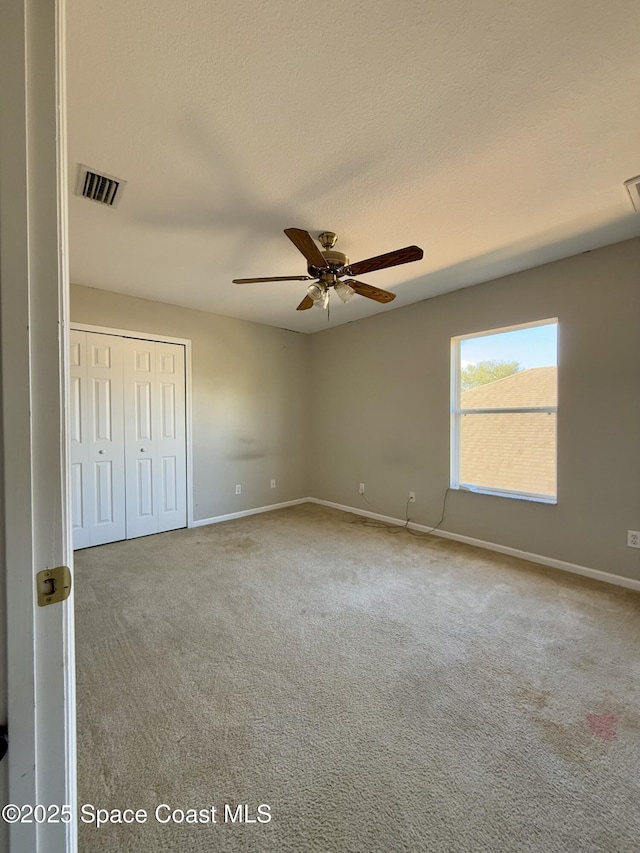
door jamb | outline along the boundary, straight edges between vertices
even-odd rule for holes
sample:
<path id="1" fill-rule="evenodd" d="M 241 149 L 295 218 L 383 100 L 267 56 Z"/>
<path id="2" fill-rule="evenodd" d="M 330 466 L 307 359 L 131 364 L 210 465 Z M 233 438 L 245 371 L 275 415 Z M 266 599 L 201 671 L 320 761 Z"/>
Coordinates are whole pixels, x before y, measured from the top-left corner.
<path id="1" fill-rule="evenodd" d="M 77 323 L 72 321 L 69 329 L 99 334 L 106 334 L 115 336 L 182 345 L 185 347 L 185 408 L 186 468 L 187 512 L 187 528 L 192 528 L 194 524 L 193 458 L 192 453 L 192 356 L 191 352 L 192 344 L 191 339 L 173 337 L 159 334 L 112 328 L 93 324 Z"/>
<path id="2" fill-rule="evenodd" d="M 6 573 L 7 691 L 10 747 L 6 758 L 10 801 L 20 806 L 26 803 L 67 805 L 75 813 L 76 799 L 75 678 L 73 630 L 73 591 L 69 600 L 44 608 L 37 607 L 35 576 L 39 570 L 63 564 L 73 567 L 67 472 L 67 335 L 69 315 L 67 253 L 67 182 L 64 0 L 9 0 L 0 11 L 0 74 L 2 78 L 2 121 L 0 166 L 2 354 L 3 481 L 5 536 L 3 555 Z M 16 853 L 71 853 L 77 849 L 75 817 L 68 823 L 11 823 L 7 837 L 0 826 L 0 846 Z"/>

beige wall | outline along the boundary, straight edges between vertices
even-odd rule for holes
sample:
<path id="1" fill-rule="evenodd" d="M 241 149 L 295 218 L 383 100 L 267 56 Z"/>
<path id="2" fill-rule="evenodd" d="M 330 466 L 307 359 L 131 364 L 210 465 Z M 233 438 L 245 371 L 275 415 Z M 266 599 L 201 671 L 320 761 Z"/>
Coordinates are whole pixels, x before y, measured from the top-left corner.
<path id="1" fill-rule="evenodd" d="M 640 243 L 639 239 L 611 246 L 315 334 L 311 338 L 312 426 L 314 443 L 309 493 L 320 498 L 371 510 L 358 496 L 358 483 L 365 482 L 367 499 L 382 514 L 404 518 L 408 490 L 415 490 L 418 498 L 411 514 L 419 523 L 436 524 L 449 480 L 449 377 L 450 337 L 555 316 L 559 317 L 558 505 L 554 506 L 456 491 L 449 493 L 443 529 L 617 574 L 640 579 L 640 552 L 626 547 L 626 529 L 640 529 Z"/>
<path id="2" fill-rule="evenodd" d="M 309 340 L 307 336 L 262 325 L 74 285 L 71 290 L 71 321 L 190 339 L 192 343 L 194 519 L 202 519 L 307 496 L 305 437 L 309 407 L 306 371 Z M 242 496 L 235 496 L 235 483 L 242 483 Z M 276 490 L 269 488 L 272 477 L 277 481 Z"/>
<path id="3" fill-rule="evenodd" d="M 410 516 L 426 525 L 438 522 L 449 477 L 449 369 L 450 337 L 544 318 L 559 317 L 558 506 L 454 491 L 449 493 L 442 529 L 640 580 L 640 552 L 626 547 L 626 530 L 640 528 L 640 283 L 640 242 L 638 238 L 308 336 L 89 288 L 72 286 L 73 321 L 189 338 L 193 341 L 193 392 L 195 519 L 201 519 L 309 495 L 403 518 L 409 489 L 418 494 Z M 358 483 L 365 482 L 367 503 L 358 496 Z M 233 493 L 236 482 L 244 484 L 241 498 Z M 279 482 L 275 492 L 268 487 L 272 476 Z M 305 451 L 310 431 L 314 452 Z"/>

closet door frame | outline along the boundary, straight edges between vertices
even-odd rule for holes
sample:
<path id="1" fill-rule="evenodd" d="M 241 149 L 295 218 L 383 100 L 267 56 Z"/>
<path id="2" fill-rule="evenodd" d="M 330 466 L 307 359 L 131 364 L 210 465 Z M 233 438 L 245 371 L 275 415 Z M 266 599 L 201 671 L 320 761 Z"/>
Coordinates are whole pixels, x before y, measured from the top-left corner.
<path id="1" fill-rule="evenodd" d="M 165 343 L 181 345 L 185 347 L 185 411 L 186 471 L 187 528 L 194 527 L 192 443 L 192 379 L 191 340 L 150 333 L 119 329 L 88 324 L 78 323 L 72 321 L 69 326 L 73 330 Z"/>

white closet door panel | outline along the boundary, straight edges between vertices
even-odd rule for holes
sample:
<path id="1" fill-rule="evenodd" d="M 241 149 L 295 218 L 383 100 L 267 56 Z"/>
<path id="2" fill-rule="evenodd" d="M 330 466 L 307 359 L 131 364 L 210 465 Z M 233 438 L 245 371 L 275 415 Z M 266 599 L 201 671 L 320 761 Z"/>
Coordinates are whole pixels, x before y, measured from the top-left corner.
<path id="1" fill-rule="evenodd" d="M 114 434 L 112 416 L 112 408 L 111 403 L 114 392 L 111 379 L 107 378 L 93 378 L 92 385 L 93 417 L 94 433 L 93 438 L 94 442 L 112 442 Z"/>
<path id="2" fill-rule="evenodd" d="M 161 491 L 160 512 L 165 513 L 177 512 L 179 505 L 177 475 L 177 466 L 175 457 L 165 457 L 161 459 L 162 466 L 161 475 Z"/>
<path id="3" fill-rule="evenodd" d="M 82 442 L 82 410 L 83 396 L 82 377 L 72 375 L 70 381 L 70 385 L 69 404 L 70 408 L 69 419 L 69 427 L 71 442 L 80 445 Z"/>
<path id="4" fill-rule="evenodd" d="M 151 382 L 142 382 L 136 381 L 134 387 L 135 387 L 134 400 L 134 437 L 136 441 L 152 440 L 151 408 L 152 390 Z"/>
<path id="5" fill-rule="evenodd" d="M 150 458 L 138 459 L 136 461 L 137 486 L 136 491 L 137 503 L 136 514 L 138 519 L 146 519 L 153 518 L 154 514 L 154 493 L 153 460 Z"/>
<path id="6" fill-rule="evenodd" d="M 113 359 L 112 355 L 114 346 L 118 347 L 120 340 L 108 335 L 90 335 L 89 339 L 91 359 L 90 363 L 92 368 L 98 368 L 111 369 L 113 363 Z"/>
<path id="7" fill-rule="evenodd" d="M 90 539 L 90 530 L 85 524 L 86 515 L 85 509 L 84 481 L 86 478 L 85 470 L 86 462 L 71 462 L 71 484 L 72 518 L 73 544 L 74 549 L 87 547 L 91 544 Z"/>
<path id="8" fill-rule="evenodd" d="M 158 342 L 156 346 L 157 388 L 155 417 L 157 422 L 157 450 L 159 462 L 158 504 L 159 518 L 159 530 L 164 531 L 186 527 L 186 416 L 185 393 L 185 351 L 183 346 Z"/>
<path id="9" fill-rule="evenodd" d="M 174 383 L 160 383 L 160 422 L 159 437 L 161 440 L 176 439 L 177 427 L 176 402 L 176 388 Z"/>
<path id="10" fill-rule="evenodd" d="M 157 427 L 154 421 L 154 399 L 156 395 L 156 342 L 124 338 L 124 389 L 125 423 L 127 515 L 127 539 L 134 538 L 158 532 L 158 462 L 156 448 L 156 435 Z"/>
<path id="11" fill-rule="evenodd" d="M 86 333 L 80 331 L 72 330 L 70 337 L 70 364 L 71 368 L 77 367 L 81 367 L 81 350 L 83 351 L 86 346 Z"/>
<path id="12" fill-rule="evenodd" d="M 107 524 L 113 524 L 115 512 L 113 486 L 114 476 L 113 465 L 111 461 L 105 461 L 94 463 L 95 477 L 95 525 L 100 526 Z"/>
<path id="13" fill-rule="evenodd" d="M 70 426 L 72 449 L 71 481 L 73 506 L 74 547 L 80 548 L 186 526 L 186 455 L 185 362 L 183 346 L 100 334 L 73 331 L 71 335 Z"/>
<path id="14" fill-rule="evenodd" d="M 113 336 L 81 332 L 73 330 L 70 339 L 70 389 L 71 481 L 74 548 L 88 547 L 125 538 L 124 446 L 124 432 L 121 339 Z"/>
<path id="15" fill-rule="evenodd" d="M 88 450 L 87 470 L 84 485 L 91 525 L 91 546 L 120 540 L 126 538 L 126 515 L 125 511 L 123 366 L 122 337 L 92 333 L 86 334 L 87 385 L 90 396 L 89 404 L 84 407 L 86 416 L 82 422 Z"/>
<path id="16" fill-rule="evenodd" d="M 89 464 L 88 445 L 84 442 L 87 416 L 84 410 L 87 396 L 86 333 L 73 330 L 70 335 L 69 426 L 71 449 L 71 489 L 73 544 L 74 549 L 91 546 L 91 529 L 89 504 L 92 487 L 91 474 L 88 470 Z"/>

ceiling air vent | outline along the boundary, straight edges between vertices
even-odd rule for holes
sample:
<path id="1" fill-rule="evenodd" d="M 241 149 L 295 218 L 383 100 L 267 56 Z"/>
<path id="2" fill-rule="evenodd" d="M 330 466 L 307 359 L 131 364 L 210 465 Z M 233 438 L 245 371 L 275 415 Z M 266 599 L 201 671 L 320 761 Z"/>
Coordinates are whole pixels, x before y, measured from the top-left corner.
<path id="1" fill-rule="evenodd" d="M 79 163 L 78 179 L 76 189 L 77 195 L 110 207 L 116 206 L 127 182 L 113 176 L 98 172 Z"/>
<path id="2" fill-rule="evenodd" d="M 635 210 L 640 213 L 640 175 L 628 180 L 624 184 L 628 192 Z"/>

